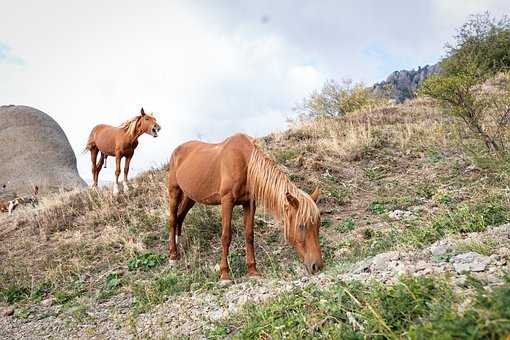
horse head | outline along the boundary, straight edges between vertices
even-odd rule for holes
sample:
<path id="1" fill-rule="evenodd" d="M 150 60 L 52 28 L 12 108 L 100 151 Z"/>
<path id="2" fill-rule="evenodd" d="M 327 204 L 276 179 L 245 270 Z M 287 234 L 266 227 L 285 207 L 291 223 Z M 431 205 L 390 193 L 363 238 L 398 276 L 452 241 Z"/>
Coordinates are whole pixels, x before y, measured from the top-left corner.
<path id="1" fill-rule="evenodd" d="M 158 133 L 161 129 L 161 126 L 157 123 L 156 118 L 152 115 L 154 114 L 147 114 L 145 113 L 143 108 L 141 108 L 141 114 L 138 121 L 139 126 L 138 128 L 141 133 L 146 133 L 154 137 L 158 137 Z"/>
<path id="2" fill-rule="evenodd" d="M 306 216 L 301 209 L 305 209 L 300 204 L 298 199 L 290 193 L 286 192 L 285 217 L 284 222 L 285 228 L 288 232 L 288 239 L 294 247 L 304 264 L 308 272 L 313 274 L 318 272 L 323 268 L 324 264 L 322 257 L 319 241 L 320 216 Z M 311 204 L 315 204 L 319 198 L 320 192 L 318 187 L 309 197 L 312 201 Z"/>

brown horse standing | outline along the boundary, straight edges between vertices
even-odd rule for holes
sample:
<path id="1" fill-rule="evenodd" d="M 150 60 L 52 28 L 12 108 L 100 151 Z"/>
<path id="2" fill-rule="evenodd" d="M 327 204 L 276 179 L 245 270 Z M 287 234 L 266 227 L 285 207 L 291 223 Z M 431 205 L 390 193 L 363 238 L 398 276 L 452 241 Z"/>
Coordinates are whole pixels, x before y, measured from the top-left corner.
<path id="1" fill-rule="evenodd" d="M 93 182 L 93 186 L 97 188 L 98 182 L 98 177 L 102 167 L 108 156 L 115 156 L 116 162 L 115 180 L 113 193 L 117 194 L 119 190 L 119 183 L 118 179 L 121 172 L 121 159 L 125 156 L 124 179 L 124 189 L 127 189 L 129 166 L 135 150 L 138 145 L 138 139 L 144 132 L 156 138 L 161 128 L 152 114 L 146 114 L 142 107 L 141 114 L 127 121 L 118 127 L 101 124 L 94 127 L 90 134 L 87 144 L 86 149 L 90 151 L 91 155 Z M 97 163 L 97 154 L 101 152 L 99 163 Z"/>
<path id="2" fill-rule="evenodd" d="M 323 262 L 318 238 L 320 222 L 320 214 L 316 204 L 319 194 L 318 187 L 311 196 L 302 191 L 289 181 L 288 177 L 255 145 L 253 139 L 243 134 L 236 134 L 217 144 L 210 144 L 197 141 L 192 141 L 181 145 L 175 149 L 170 160 L 168 185 L 169 197 L 169 260 L 177 260 L 179 255 L 176 245 L 176 237 L 181 235 L 182 224 L 187 213 L 196 202 L 212 205 L 221 205 L 222 215 L 222 232 L 221 236 L 222 252 L 220 268 L 222 281 L 230 279 L 227 259 L 231 240 L 231 218 L 234 205 L 242 205 L 244 214 L 246 249 L 246 259 L 249 276 L 258 276 L 254 252 L 254 237 L 253 228 L 256 203 L 259 202 L 278 219 L 283 220 L 285 237 L 294 247 L 310 273 L 317 273 L 323 266 Z"/>

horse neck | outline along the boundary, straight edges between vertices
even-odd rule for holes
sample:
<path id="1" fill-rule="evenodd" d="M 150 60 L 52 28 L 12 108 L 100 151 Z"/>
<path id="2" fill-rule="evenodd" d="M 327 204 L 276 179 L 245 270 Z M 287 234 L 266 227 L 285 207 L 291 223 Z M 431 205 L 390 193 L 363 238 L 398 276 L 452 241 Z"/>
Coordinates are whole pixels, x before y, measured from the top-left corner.
<path id="1" fill-rule="evenodd" d="M 136 128 L 134 134 L 130 134 L 127 130 L 125 133 L 130 144 L 134 144 L 143 133 L 146 133 L 139 128 Z"/>
<path id="2" fill-rule="evenodd" d="M 250 193 L 254 200 L 261 203 L 276 219 L 282 219 L 285 213 L 284 208 L 286 193 L 288 192 L 294 196 L 299 202 L 299 208 L 296 217 L 300 221 L 316 220 L 319 215 L 318 209 L 314 202 L 291 182 L 286 174 L 278 168 L 274 162 L 262 153 L 259 149 L 255 147 L 252 153 L 248 167 L 247 182 Z"/>

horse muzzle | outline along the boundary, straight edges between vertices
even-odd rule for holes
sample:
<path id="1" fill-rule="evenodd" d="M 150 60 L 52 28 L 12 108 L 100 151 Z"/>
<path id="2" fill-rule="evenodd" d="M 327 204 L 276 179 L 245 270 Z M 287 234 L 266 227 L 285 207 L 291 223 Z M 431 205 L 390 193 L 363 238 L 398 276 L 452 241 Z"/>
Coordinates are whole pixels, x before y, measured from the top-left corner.
<path id="1" fill-rule="evenodd" d="M 154 138 L 158 137 L 158 134 L 161 129 L 161 126 L 157 124 L 155 124 L 152 128 L 150 132 L 150 133 Z"/>
<path id="2" fill-rule="evenodd" d="M 315 274 L 322 270 L 322 269 L 324 266 L 324 262 L 322 261 L 311 261 L 313 262 L 305 263 L 305 266 L 309 274 Z"/>

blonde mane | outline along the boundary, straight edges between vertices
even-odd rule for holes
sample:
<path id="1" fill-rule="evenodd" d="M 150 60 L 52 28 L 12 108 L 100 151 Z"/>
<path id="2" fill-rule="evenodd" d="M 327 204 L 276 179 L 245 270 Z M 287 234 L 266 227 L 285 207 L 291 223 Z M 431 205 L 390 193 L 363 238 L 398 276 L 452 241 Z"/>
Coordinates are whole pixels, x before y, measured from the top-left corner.
<path id="1" fill-rule="evenodd" d="M 282 221 L 285 216 L 285 205 L 287 201 L 286 194 L 287 192 L 293 195 L 299 202 L 299 207 L 296 218 L 298 222 L 295 227 L 301 224 L 318 223 L 320 214 L 317 206 L 310 196 L 295 186 L 281 169 L 255 145 L 248 164 L 247 179 L 247 184 L 250 194 L 255 201 L 260 203 L 278 219 Z M 285 236 L 288 241 L 291 232 L 295 233 L 297 230 L 287 230 L 288 226 L 283 223 Z"/>
<path id="2" fill-rule="evenodd" d="M 133 118 L 126 121 L 118 127 L 124 130 L 132 137 L 134 137 L 136 133 L 136 129 L 139 119 L 140 121 L 141 116 L 137 116 Z"/>

